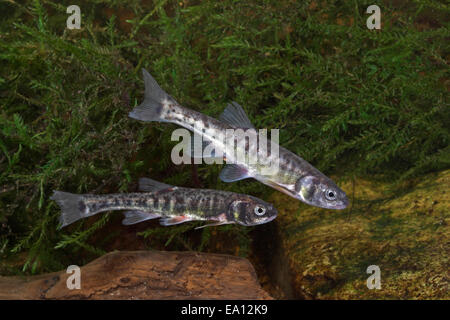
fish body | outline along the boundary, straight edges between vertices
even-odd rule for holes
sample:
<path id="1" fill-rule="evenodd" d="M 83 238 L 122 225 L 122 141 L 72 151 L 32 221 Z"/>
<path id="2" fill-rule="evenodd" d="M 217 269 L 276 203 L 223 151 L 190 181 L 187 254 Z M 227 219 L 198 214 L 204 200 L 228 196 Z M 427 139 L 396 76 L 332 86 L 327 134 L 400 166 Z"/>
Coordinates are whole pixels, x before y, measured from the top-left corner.
<path id="1" fill-rule="evenodd" d="M 214 225 L 237 223 L 246 226 L 257 225 L 271 221 L 277 216 L 277 211 L 272 205 L 252 196 L 225 191 L 185 188 L 167 185 L 148 178 L 140 178 L 140 190 L 148 192 L 121 194 L 110 194 L 102 195 L 84 194 L 80 195 L 59 191 L 55 191 L 51 199 L 56 201 L 62 209 L 60 220 L 62 228 L 76 221 L 105 211 L 126 210 L 123 224 L 130 225 L 151 219 L 160 218 L 160 223 L 166 226 L 173 225 L 189 221 L 214 221 Z"/>
<path id="2" fill-rule="evenodd" d="M 238 129 L 249 130 L 254 128 L 242 107 L 235 102 L 228 105 L 218 120 L 193 110 L 183 107 L 164 91 L 160 87 L 150 74 L 143 68 L 143 73 L 145 85 L 145 97 L 143 103 L 132 110 L 128 115 L 132 118 L 143 121 L 170 122 L 181 126 L 201 136 L 212 144 L 223 153 L 228 163 L 219 175 L 224 182 L 231 182 L 249 178 L 253 178 L 261 182 L 308 204 L 319 207 L 331 209 L 345 209 L 348 205 L 347 195 L 330 179 L 301 157 L 280 146 L 276 145 L 278 152 L 272 152 L 268 153 L 266 149 L 262 149 L 259 144 L 244 143 L 239 145 L 237 140 L 243 138 L 237 134 L 233 137 L 235 144 L 227 144 L 227 129 Z M 263 173 L 263 168 L 267 167 L 267 163 L 278 163 L 278 169 L 269 174 Z M 238 152 L 245 153 L 245 161 L 236 156 Z M 273 141 L 267 150 L 274 149 Z M 261 158 L 265 161 L 263 165 Z"/>

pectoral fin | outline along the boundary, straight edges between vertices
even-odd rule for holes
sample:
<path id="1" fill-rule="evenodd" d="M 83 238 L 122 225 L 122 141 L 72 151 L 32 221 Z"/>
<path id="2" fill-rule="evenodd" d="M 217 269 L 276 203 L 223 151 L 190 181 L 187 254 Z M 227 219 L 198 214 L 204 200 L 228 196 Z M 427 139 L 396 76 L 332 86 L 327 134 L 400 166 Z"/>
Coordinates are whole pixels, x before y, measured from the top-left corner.
<path id="1" fill-rule="evenodd" d="M 248 173 L 247 169 L 238 165 L 234 164 L 228 164 L 221 171 L 219 176 L 222 181 L 227 182 L 232 182 L 241 180 L 252 177 L 248 174 Z"/>

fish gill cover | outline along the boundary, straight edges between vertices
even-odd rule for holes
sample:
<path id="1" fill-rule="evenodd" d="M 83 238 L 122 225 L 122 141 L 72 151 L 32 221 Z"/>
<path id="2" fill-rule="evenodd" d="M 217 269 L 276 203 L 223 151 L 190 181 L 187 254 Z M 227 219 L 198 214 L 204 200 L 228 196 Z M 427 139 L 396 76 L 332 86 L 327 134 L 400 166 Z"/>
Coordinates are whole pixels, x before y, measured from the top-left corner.
<path id="1" fill-rule="evenodd" d="M 172 124 L 143 125 L 128 118 L 128 114 L 143 98 L 142 68 L 149 70 L 161 86 L 183 105 L 217 118 L 229 101 L 240 101 L 256 128 L 280 128 L 280 145 L 300 155 L 338 183 L 361 178 L 384 182 L 394 198 L 398 185 L 413 185 L 426 174 L 448 168 L 450 115 L 448 105 L 449 7 L 439 2 L 382 3 L 382 30 L 368 30 L 366 25 L 368 1 L 346 2 L 320 1 L 296 2 L 288 1 L 240 2 L 225 1 L 129 1 L 126 7 L 115 1 L 79 1 L 82 17 L 80 30 L 66 28 L 68 1 L 14 1 L 1 3 L 0 46 L 0 274 L 38 273 L 63 269 L 75 260 L 81 264 L 111 250 L 158 248 L 230 253 L 249 257 L 256 263 L 254 244 L 261 236 L 261 230 L 231 226 L 193 231 L 198 224 L 162 228 L 151 222 L 125 230 L 120 224 L 120 215 L 106 214 L 75 224 L 63 233 L 57 230 L 59 208 L 50 198 L 53 190 L 65 190 L 76 193 L 111 193 L 136 191 L 138 178 L 146 176 L 174 185 L 225 190 L 249 194 L 265 199 L 275 191 L 252 180 L 226 184 L 217 179 L 222 166 L 176 166 L 170 162 Z M 293 199 L 300 215 L 306 206 Z"/>

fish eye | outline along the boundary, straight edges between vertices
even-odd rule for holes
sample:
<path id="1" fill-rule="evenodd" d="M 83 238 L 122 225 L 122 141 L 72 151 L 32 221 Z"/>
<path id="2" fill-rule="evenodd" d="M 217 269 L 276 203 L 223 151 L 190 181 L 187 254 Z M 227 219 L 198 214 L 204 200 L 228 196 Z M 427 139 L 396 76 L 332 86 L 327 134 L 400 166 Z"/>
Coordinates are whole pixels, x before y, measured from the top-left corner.
<path id="1" fill-rule="evenodd" d="M 325 195 L 326 198 L 331 201 L 336 200 L 336 193 L 332 190 L 326 190 Z"/>
<path id="2" fill-rule="evenodd" d="M 265 214 L 266 210 L 264 207 L 256 206 L 255 205 L 254 211 L 256 215 L 261 216 Z"/>

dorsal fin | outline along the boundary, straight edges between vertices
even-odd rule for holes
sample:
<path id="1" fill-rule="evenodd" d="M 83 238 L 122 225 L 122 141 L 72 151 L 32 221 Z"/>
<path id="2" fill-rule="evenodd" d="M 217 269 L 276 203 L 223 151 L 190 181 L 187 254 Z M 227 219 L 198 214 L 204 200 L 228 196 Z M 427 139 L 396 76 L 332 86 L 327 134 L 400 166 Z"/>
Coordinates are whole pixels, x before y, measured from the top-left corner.
<path id="1" fill-rule="evenodd" d="M 149 178 L 140 178 L 139 181 L 139 190 L 141 191 L 150 192 L 154 192 L 167 189 L 174 187 L 173 186 L 159 182 Z"/>
<path id="2" fill-rule="evenodd" d="M 219 118 L 219 120 L 232 126 L 238 128 L 247 129 L 251 128 L 255 129 L 242 107 L 237 103 L 233 101 L 229 104 L 227 106 Z"/>

